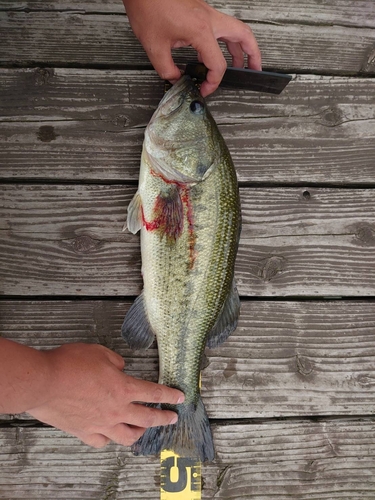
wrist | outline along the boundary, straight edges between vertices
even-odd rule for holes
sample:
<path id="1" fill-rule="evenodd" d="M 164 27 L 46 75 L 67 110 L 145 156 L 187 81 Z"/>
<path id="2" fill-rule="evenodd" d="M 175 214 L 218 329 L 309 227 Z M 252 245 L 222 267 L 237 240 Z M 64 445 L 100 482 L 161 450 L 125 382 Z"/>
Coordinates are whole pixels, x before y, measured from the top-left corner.
<path id="1" fill-rule="evenodd" d="M 0 338 L 0 412 L 5 413 L 19 413 L 26 412 L 30 409 L 43 403 L 48 397 L 52 371 L 47 351 L 39 351 L 33 348 Z"/>

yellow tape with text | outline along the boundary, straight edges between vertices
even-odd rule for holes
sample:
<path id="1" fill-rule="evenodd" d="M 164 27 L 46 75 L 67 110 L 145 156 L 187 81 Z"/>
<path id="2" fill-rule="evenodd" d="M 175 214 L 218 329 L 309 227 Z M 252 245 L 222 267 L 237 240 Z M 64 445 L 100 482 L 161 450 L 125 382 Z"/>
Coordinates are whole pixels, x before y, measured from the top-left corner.
<path id="1" fill-rule="evenodd" d="M 201 462 L 195 459 L 182 457 L 169 450 L 162 450 L 161 455 L 161 500 L 201 500 Z"/>

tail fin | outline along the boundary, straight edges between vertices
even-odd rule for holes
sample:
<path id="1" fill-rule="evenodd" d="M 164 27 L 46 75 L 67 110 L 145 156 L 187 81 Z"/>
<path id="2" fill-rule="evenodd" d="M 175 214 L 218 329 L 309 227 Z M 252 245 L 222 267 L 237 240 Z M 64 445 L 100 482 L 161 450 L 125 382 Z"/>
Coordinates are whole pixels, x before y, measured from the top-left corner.
<path id="1" fill-rule="evenodd" d="M 181 404 L 176 407 L 179 417 L 177 423 L 172 425 L 148 428 L 142 437 L 132 446 L 132 450 L 135 455 L 154 455 L 159 454 L 161 450 L 166 449 L 171 450 L 183 457 L 198 459 L 203 462 L 213 460 L 215 455 L 212 435 L 208 418 L 203 403 L 199 395 L 198 405 L 188 404 Z"/>

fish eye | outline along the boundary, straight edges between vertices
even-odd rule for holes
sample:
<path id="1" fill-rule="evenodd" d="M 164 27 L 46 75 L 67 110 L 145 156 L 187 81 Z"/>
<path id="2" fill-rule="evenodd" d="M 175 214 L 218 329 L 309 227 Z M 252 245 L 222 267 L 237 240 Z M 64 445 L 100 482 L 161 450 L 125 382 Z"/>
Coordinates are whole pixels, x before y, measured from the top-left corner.
<path id="1" fill-rule="evenodd" d="M 201 101 L 195 100 L 190 103 L 190 110 L 195 114 L 200 115 L 198 114 L 203 114 L 204 110 L 204 105 Z"/>

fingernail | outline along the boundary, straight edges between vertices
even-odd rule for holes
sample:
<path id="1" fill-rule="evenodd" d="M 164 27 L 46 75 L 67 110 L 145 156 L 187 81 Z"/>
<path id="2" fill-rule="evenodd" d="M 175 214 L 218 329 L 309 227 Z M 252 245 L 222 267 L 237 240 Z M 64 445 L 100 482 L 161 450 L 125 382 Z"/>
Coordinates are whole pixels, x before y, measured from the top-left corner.
<path id="1" fill-rule="evenodd" d="M 185 396 L 182 394 L 177 401 L 177 404 L 183 403 L 185 399 Z"/>
<path id="2" fill-rule="evenodd" d="M 171 419 L 170 424 L 174 424 L 176 423 L 178 419 L 178 415 L 176 413 L 175 416 Z"/>

